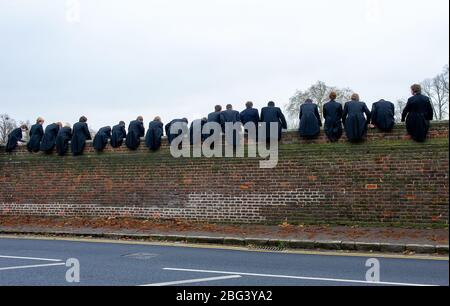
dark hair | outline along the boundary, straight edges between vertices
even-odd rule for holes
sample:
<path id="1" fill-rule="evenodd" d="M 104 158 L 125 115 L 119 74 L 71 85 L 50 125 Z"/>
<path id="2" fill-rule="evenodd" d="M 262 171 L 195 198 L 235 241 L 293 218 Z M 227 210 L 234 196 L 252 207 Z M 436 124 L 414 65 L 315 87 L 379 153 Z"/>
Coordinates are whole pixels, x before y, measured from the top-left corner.
<path id="1" fill-rule="evenodd" d="M 276 104 L 272 101 L 271 100 L 268 104 L 269 107 L 274 107 L 275 105 Z"/>
<path id="2" fill-rule="evenodd" d="M 307 103 L 313 103 L 313 100 L 312 99 L 308 99 L 304 102 Z"/>
<path id="3" fill-rule="evenodd" d="M 23 130 L 28 130 L 28 126 L 26 124 L 22 124 L 20 128 Z"/>
<path id="4" fill-rule="evenodd" d="M 222 106 L 218 105 L 215 106 L 215 111 L 218 112 L 220 112 L 222 110 Z"/>
<path id="5" fill-rule="evenodd" d="M 415 84 L 411 86 L 411 89 L 413 93 L 417 95 L 417 94 L 421 94 L 422 90 L 422 89 L 421 85 L 417 84 Z"/>
<path id="6" fill-rule="evenodd" d="M 246 103 L 246 107 L 248 108 L 252 108 L 253 106 L 253 102 L 249 101 Z"/>
<path id="7" fill-rule="evenodd" d="M 337 98 L 337 93 L 333 91 L 329 94 L 329 98 L 332 100 L 338 99 Z"/>
<path id="8" fill-rule="evenodd" d="M 120 121 L 119 124 L 121 126 L 125 126 L 125 122 L 124 121 Z"/>
<path id="9" fill-rule="evenodd" d="M 232 110 L 233 108 L 234 107 L 230 104 L 227 104 L 226 109 L 228 110 Z"/>
<path id="10" fill-rule="evenodd" d="M 80 117 L 79 122 L 80 122 L 84 123 L 88 121 L 88 120 L 85 116 L 81 116 L 83 117 Z"/>
<path id="11" fill-rule="evenodd" d="M 138 116 L 136 120 L 139 121 L 143 121 L 143 117 L 142 116 Z"/>

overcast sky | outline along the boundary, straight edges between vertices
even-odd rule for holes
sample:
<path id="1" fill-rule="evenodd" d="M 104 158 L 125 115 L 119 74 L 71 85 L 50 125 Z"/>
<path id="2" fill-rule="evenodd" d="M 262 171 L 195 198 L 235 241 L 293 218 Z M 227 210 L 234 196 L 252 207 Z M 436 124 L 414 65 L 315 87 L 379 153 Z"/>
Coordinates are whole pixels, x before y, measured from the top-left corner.
<path id="1" fill-rule="evenodd" d="M 207 115 L 215 105 L 231 103 L 241 111 L 246 100 L 252 100 L 259 109 L 272 99 L 280 106 L 285 105 L 297 89 L 305 89 L 320 79 L 333 86 L 353 88 L 369 104 L 381 98 L 393 100 L 409 96 L 409 85 L 439 73 L 449 60 L 449 0 L 158 0 L 0 0 L 0 113 L 7 113 L 19 120 L 34 120 L 38 116 L 44 116 L 48 123 L 59 121 L 75 123 L 81 115 L 86 115 L 94 129 L 143 115 L 146 123 L 159 114 L 165 123 L 174 118 L 186 117 L 190 120 Z"/>

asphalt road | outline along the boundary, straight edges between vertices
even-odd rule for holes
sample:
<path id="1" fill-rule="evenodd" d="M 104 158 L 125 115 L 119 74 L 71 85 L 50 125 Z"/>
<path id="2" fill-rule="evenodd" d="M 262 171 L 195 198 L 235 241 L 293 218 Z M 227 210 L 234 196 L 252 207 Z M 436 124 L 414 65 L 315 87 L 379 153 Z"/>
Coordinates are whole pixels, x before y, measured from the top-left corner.
<path id="1" fill-rule="evenodd" d="M 113 285 L 128 286 L 151 285 L 204 286 L 291 286 L 324 285 L 328 286 L 357 285 L 449 285 L 449 267 L 448 260 L 437 260 L 433 258 L 390 258 L 373 255 L 355 255 L 287 253 L 253 252 L 244 250 L 128 243 L 73 241 L 7 238 L 0 239 L 0 286 L 19 285 L 56 285 L 60 286 L 73 285 L 89 286 L 94 285 Z M 380 283 L 375 284 L 366 282 L 366 261 L 371 258 L 377 258 L 380 266 Z M 80 283 L 70 283 L 66 281 L 66 272 L 75 266 L 66 267 L 66 260 L 76 258 L 80 265 Z M 72 280 L 76 274 L 68 273 Z"/>

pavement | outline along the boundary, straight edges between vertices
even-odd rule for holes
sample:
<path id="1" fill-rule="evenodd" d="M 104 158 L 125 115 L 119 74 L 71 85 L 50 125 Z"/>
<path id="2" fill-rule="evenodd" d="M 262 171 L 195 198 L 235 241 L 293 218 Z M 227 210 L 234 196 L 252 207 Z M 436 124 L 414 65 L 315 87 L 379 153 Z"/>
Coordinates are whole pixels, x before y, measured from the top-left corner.
<path id="1" fill-rule="evenodd" d="M 181 245 L 174 243 L 128 242 L 87 239 L 0 236 L 0 286 L 29 285 L 67 286 L 71 285 L 92 286 L 100 285 L 123 286 L 318 286 L 354 286 L 380 285 L 394 286 L 449 285 L 449 270 L 448 259 L 434 256 L 409 256 L 395 255 L 288 251 L 272 252 L 233 247 L 215 246 Z M 380 275 L 379 280 L 365 277 L 372 268 L 376 269 L 374 275 Z M 75 280 L 79 270 L 80 283 L 66 282 Z"/>
<path id="2" fill-rule="evenodd" d="M 147 241 L 163 241 L 208 244 L 230 246 L 230 245 L 269 249 L 333 250 L 411 254 L 435 254 L 448 255 L 449 228 L 421 229 L 388 227 L 384 228 L 368 227 L 293 225 L 284 223 L 277 226 L 261 225 L 233 225 L 198 223 L 178 221 L 146 220 L 123 218 L 57 218 L 41 217 L 7 216 L 0 218 L 0 234 L 17 235 L 31 234 L 35 235 L 67 237 L 90 237 L 112 239 Z"/>

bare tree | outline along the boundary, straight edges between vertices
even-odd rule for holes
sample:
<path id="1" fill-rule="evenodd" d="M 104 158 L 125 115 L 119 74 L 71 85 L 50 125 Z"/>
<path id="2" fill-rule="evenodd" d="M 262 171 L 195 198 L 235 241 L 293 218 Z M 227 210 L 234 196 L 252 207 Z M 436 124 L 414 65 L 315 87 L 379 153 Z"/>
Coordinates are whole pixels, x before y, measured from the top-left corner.
<path id="1" fill-rule="evenodd" d="M 398 99 L 395 106 L 395 118 L 396 122 L 401 122 L 403 109 L 404 109 L 407 103 L 405 99 Z"/>
<path id="2" fill-rule="evenodd" d="M 444 90 L 448 96 L 449 92 L 449 65 L 446 65 L 444 68 L 442 75 L 443 75 L 442 79 L 441 79 L 443 83 Z"/>
<path id="3" fill-rule="evenodd" d="M 317 83 L 313 85 L 305 91 L 297 90 L 294 96 L 290 98 L 290 102 L 286 106 L 285 108 L 289 116 L 294 122 L 289 125 L 292 127 L 298 126 L 298 119 L 300 107 L 307 99 L 311 99 L 318 104 L 321 117 L 323 114 L 323 106 L 329 99 L 329 95 L 332 91 L 336 92 L 338 96 L 337 101 L 342 103 L 350 100 L 351 94 L 353 93 L 351 89 L 347 88 L 340 88 L 328 86 L 322 81 L 318 81 Z"/>
<path id="4" fill-rule="evenodd" d="M 9 115 L 5 114 L 0 114 L 0 143 L 6 143 L 8 139 L 8 135 L 16 128 L 17 128 L 17 124 L 15 120 L 11 118 L 10 117 Z"/>
<path id="5" fill-rule="evenodd" d="M 437 120 L 443 120 L 448 118 L 449 102 L 449 69 L 448 64 L 444 69 L 444 71 L 431 79 L 427 79 L 422 82 L 422 89 L 424 94 L 430 97 L 433 107 L 434 115 Z"/>

